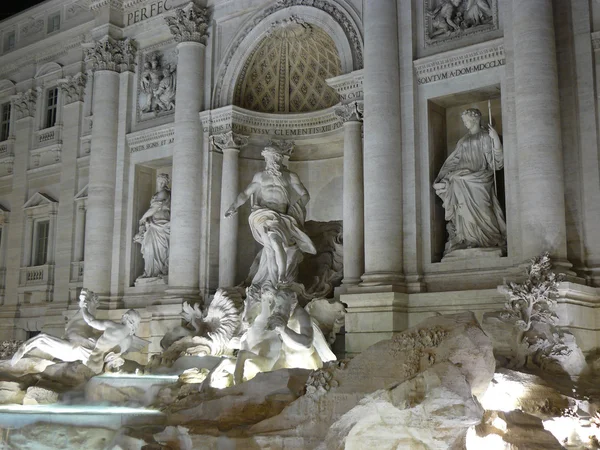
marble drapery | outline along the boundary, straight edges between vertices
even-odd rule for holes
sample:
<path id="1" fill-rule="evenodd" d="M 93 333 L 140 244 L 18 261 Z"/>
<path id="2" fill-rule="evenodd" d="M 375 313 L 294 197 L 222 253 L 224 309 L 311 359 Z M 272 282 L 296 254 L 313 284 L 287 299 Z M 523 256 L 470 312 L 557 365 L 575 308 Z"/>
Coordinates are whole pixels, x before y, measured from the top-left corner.
<path id="1" fill-rule="evenodd" d="M 447 159 L 435 181 L 436 194 L 442 199 L 445 212 L 445 219 L 449 222 L 447 227 L 449 236 L 443 255 L 447 256 L 455 250 L 470 248 L 488 248 L 495 247 L 506 248 L 506 223 L 494 186 L 494 170 L 503 169 L 503 148 L 494 148 L 493 140 L 487 130 L 480 129 L 468 133 L 459 140 L 455 149 Z"/>

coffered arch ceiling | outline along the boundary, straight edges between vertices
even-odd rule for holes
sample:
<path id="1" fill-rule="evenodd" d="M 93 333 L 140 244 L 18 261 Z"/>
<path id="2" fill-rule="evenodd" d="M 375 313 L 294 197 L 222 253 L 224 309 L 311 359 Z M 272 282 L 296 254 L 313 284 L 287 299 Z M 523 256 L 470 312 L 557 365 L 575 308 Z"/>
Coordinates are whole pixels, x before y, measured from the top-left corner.
<path id="1" fill-rule="evenodd" d="M 312 112 L 330 107 L 339 102 L 336 93 L 326 84 L 325 80 L 340 75 L 342 71 L 340 57 L 334 40 L 321 28 L 296 18 L 290 18 L 275 24 L 258 43 L 245 62 L 236 83 L 233 104 L 249 110 L 268 113 L 297 113 Z"/>

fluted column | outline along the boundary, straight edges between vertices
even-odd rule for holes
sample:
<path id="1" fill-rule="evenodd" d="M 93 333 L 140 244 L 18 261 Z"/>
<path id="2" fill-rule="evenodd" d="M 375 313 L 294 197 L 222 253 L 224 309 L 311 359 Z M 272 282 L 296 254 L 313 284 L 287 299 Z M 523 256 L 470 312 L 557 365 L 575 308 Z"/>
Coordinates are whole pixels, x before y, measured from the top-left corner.
<path id="1" fill-rule="evenodd" d="M 212 137 L 212 144 L 223 153 L 221 189 L 220 227 L 219 242 L 219 287 L 231 287 L 235 285 L 239 223 L 237 214 L 228 218 L 224 218 L 225 213 L 230 205 L 234 202 L 239 192 L 239 150 L 248 143 L 248 137 L 229 132 Z"/>
<path id="2" fill-rule="evenodd" d="M 518 148 L 514 150 L 518 158 L 522 255 L 524 260 L 540 254 L 544 251 L 550 251 L 558 264 L 569 265 L 567 261 L 565 199 L 563 166 L 561 148 L 560 110 L 552 0 L 513 0 L 513 30 L 515 99 Z"/>
<path id="3" fill-rule="evenodd" d="M 336 108 L 336 113 L 344 122 L 343 196 L 343 234 L 344 250 L 343 254 L 344 272 L 342 281 L 344 285 L 355 285 L 361 282 L 361 276 L 364 272 L 364 214 L 363 169 L 362 123 L 363 115 L 363 103 L 356 101 Z"/>
<path id="4" fill-rule="evenodd" d="M 362 278 L 363 286 L 376 285 L 403 285 L 402 205 L 400 105 L 399 60 L 397 10 L 397 0 L 365 0 L 364 19 L 364 53 L 365 57 L 364 80 L 364 193 L 365 203 L 364 207 L 365 221 L 364 231 L 365 249 L 365 273 Z"/>
<path id="5" fill-rule="evenodd" d="M 169 269 L 169 294 L 178 297 L 197 297 L 199 290 L 199 261 L 201 218 L 202 158 L 203 131 L 199 116 L 203 100 L 204 58 L 208 24 L 207 11 L 190 3 L 183 8 L 178 9 L 175 16 L 165 18 L 176 41 L 178 53 L 176 104 L 174 124 L 175 134 L 172 181 L 171 226 Z"/>
<path id="6" fill-rule="evenodd" d="M 94 72 L 93 117 L 88 195 L 88 226 L 85 233 L 85 246 L 90 257 L 86 263 L 84 270 L 84 285 L 104 298 L 110 295 L 111 271 L 114 218 L 115 185 L 118 127 L 119 85 L 121 72 L 133 70 L 136 49 L 130 40 L 115 40 L 107 36 L 85 48 L 86 61 Z"/>

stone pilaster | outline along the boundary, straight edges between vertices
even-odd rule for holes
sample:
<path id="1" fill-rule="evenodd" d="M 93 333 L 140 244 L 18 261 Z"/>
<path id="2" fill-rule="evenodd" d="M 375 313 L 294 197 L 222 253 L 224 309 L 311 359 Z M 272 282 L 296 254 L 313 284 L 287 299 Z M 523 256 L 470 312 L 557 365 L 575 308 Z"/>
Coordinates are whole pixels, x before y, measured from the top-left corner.
<path id="1" fill-rule="evenodd" d="M 14 129 L 10 132 L 15 137 L 14 152 L 14 168 L 12 178 L 12 191 L 10 199 L 11 211 L 11 221 L 7 236 L 2 237 L 7 239 L 6 263 L 6 292 L 10 294 L 5 299 L 7 305 L 16 305 L 18 301 L 18 288 L 20 276 L 20 267 L 28 265 L 31 257 L 31 237 L 27 230 L 33 225 L 26 222 L 23 207 L 26 198 L 23 193 L 27 191 L 27 183 L 26 174 L 29 155 L 32 145 L 36 104 L 38 94 L 36 90 L 30 89 L 15 95 L 12 99 L 12 109 L 15 115 Z"/>
<path id="2" fill-rule="evenodd" d="M 401 150 L 399 61 L 397 7 L 397 0 L 364 0 L 364 46 L 365 62 L 363 87 L 365 107 L 364 122 L 364 196 L 366 200 L 364 207 L 364 215 L 369 218 L 365 223 L 364 235 L 365 243 L 365 273 L 362 278 L 364 287 L 383 285 L 403 288 L 404 280 L 403 269 L 402 206 L 402 154 Z"/>
<path id="3" fill-rule="evenodd" d="M 344 122 L 343 199 L 343 208 L 344 276 L 342 281 L 344 285 L 357 285 L 361 280 L 361 276 L 364 272 L 364 203 L 363 180 L 363 156 L 362 133 L 363 103 L 355 101 L 336 108 L 336 113 Z"/>
<path id="4" fill-rule="evenodd" d="M 223 153 L 221 193 L 219 248 L 219 287 L 231 287 L 235 285 L 239 223 L 237 214 L 229 218 L 223 218 L 227 209 L 235 200 L 239 192 L 239 150 L 248 143 L 248 137 L 230 131 L 220 135 L 212 136 L 212 144 Z"/>
<path id="5" fill-rule="evenodd" d="M 175 16 L 166 18 L 167 23 L 176 41 L 178 53 L 176 105 L 174 122 L 175 136 L 172 179 L 171 230 L 168 294 L 175 297 L 197 297 L 199 290 L 199 261 L 202 195 L 203 128 L 198 115 L 202 107 L 203 91 L 205 45 L 207 37 L 208 20 L 207 11 L 196 7 L 192 2 L 188 5 L 175 11 Z"/>
<path id="6" fill-rule="evenodd" d="M 86 207 L 86 201 L 79 201 L 76 208 L 75 229 L 75 238 L 73 256 L 73 262 L 79 262 L 84 261 L 84 249 L 85 229 Z"/>
<path id="7" fill-rule="evenodd" d="M 77 206 L 74 199 L 78 186 L 77 163 L 78 151 L 80 144 L 81 126 L 83 111 L 83 95 L 87 78 L 83 73 L 60 80 L 59 85 L 63 106 L 62 116 L 63 128 L 62 135 L 63 145 L 61 153 L 62 169 L 60 183 L 59 202 L 58 206 L 55 249 L 55 281 L 54 304 L 52 309 L 57 310 L 56 318 L 57 328 L 64 327 L 64 319 L 61 313 L 69 299 L 69 284 L 71 276 L 71 265 L 73 253 L 73 233 L 77 226 L 77 222 L 73 220 L 77 212 Z"/>
<path id="8" fill-rule="evenodd" d="M 513 0 L 512 19 L 516 121 L 517 125 L 517 150 L 519 177 L 522 260 L 536 256 L 549 250 L 557 264 L 570 266 L 567 260 L 564 180 L 561 141 L 560 111 L 552 0 Z"/>
<path id="9" fill-rule="evenodd" d="M 110 296 L 113 231 L 114 226 L 115 182 L 118 133 L 119 93 L 120 73 L 132 70 L 135 57 L 135 47 L 129 39 L 115 40 L 107 36 L 85 48 L 86 61 L 94 72 L 93 119 L 88 196 L 88 225 L 86 229 L 85 248 L 89 257 L 84 269 L 84 285 L 103 297 Z"/>

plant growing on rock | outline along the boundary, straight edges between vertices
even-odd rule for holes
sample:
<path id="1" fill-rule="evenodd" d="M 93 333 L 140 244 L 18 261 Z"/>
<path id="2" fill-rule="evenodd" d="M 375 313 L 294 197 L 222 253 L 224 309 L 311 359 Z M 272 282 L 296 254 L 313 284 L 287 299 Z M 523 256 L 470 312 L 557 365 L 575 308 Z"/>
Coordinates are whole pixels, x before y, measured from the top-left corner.
<path id="1" fill-rule="evenodd" d="M 509 362 L 509 366 L 515 368 L 523 367 L 538 368 L 545 370 L 565 372 L 572 374 L 579 373 L 584 365 L 583 355 L 576 342 L 575 338 L 572 334 L 557 327 L 558 317 L 555 310 L 559 296 L 559 284 L 564 278 L 564 274 L 553 272 L 551 259 L 548 252 L 533 258 L 526 270 L 527 277 L 522 283 L 508 282 L 498 289 L 508 297 L 504 309 L 499 316 L 506 321 L 513 324 L 516 331 L 516 343 L 513 356 Z"/>

